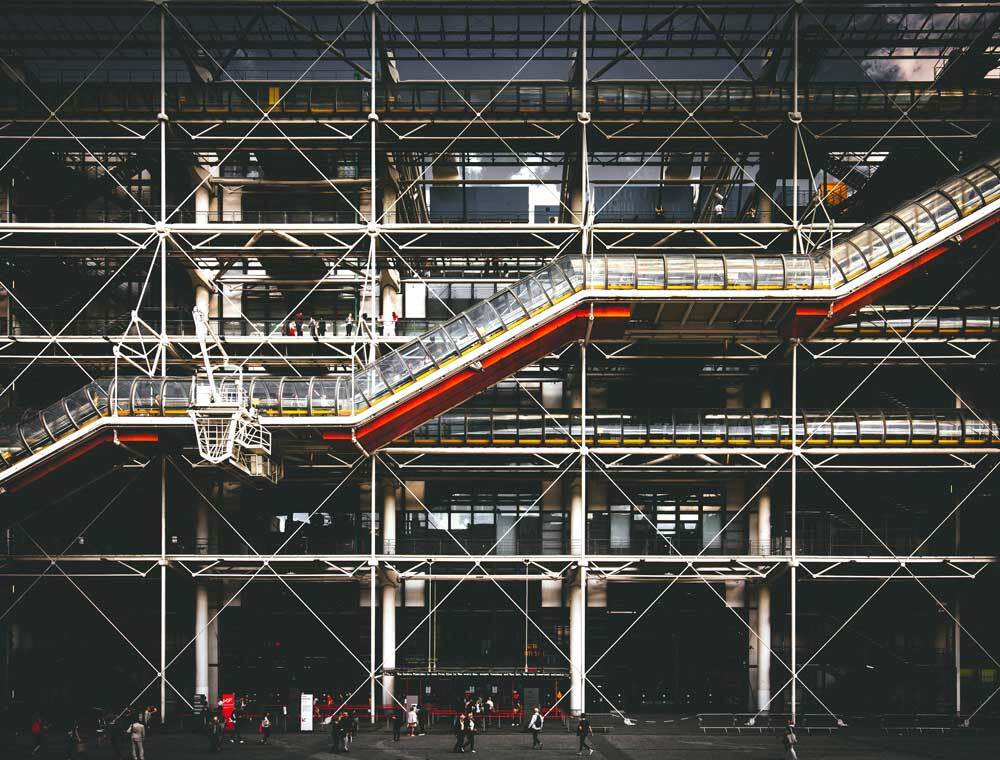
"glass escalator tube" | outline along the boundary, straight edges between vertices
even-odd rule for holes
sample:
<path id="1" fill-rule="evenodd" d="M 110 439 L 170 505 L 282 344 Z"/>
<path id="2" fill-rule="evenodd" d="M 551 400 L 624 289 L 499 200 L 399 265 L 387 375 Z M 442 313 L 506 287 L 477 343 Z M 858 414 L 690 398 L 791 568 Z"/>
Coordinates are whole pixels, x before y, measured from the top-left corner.
<path id="1" fill-rule="evenodd" d="M 1000 198 L 1000 171 L 997 167 L 986 164 L 976 168 L 965 175 L 965 178 L 975 186 L 979 191 L 983 198 L 985 203 L 990 203 Z"/>

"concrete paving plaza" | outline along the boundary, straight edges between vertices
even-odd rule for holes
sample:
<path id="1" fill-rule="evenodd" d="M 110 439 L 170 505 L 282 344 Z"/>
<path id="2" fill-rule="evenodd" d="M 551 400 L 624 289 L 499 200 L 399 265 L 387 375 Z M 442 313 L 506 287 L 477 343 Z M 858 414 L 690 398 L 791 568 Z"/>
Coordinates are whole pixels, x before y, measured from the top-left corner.
<path id="1" fill-rule="evenodd" d="M 694 730 L 646 727 L 593 737 L 594 758 L 613 760 L 713 760 L 717 758 L 738 758 L 742 760 L 777 760 L 783 756 L 778 736 L 705 736 Z M 832 737 L 800 735 L 799 757 L 803 760 L 957 760 L 1000 757 L 1000 735 L 911 737 L 885 737 L 877 734 L 851 732 Z M 416 738 L 404 737 L 396 744 L 387 731 L 362 731 L 349 756 L 362 759 L 431 760 L 452 755 L 453 737 L 443 731 Z M 493 733 L 477 738 L 477 757 L 510 759 L 536 755 L 540 758 L 576 757 L 576 737 L 554 728 L 545 733 L 543 748 L 535 753 L 530 750 L 530 735 L 518 733 Z M 242 745 L 226 744 L 220 756 L 250 760 L 289 760 L 293 758 L 333 758 L 326 734 L 279 734 L 274 735 L 269 747 L 250 741 Z M 151 737 L 145 745 L 148 760 L 178 760 L 213 756 L 203 738 L 190 734 L 165 734 Z M 50 734 L 42 751 L 33 757 L 52 759 L 66 757 L 61 737 Z M 0 751 L 4 760 L 32 757 L 26 736 Z M 87 758 L 115 758 L 112 748 L 88 751 Z"/>

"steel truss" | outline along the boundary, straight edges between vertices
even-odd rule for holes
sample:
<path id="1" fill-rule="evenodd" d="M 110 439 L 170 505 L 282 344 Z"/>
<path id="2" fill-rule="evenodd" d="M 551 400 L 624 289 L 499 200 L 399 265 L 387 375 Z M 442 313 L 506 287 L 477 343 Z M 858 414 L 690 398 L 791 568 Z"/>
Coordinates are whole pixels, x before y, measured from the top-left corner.
<path id="1" fill-rule="evenodd" d="M 129 323 L 94 330 L 81 321 L 86 306 L 61 326 L 34 314 L 19 297 L 20 282 L 0 282 L 28 318 L 21 332 L 0 338 L 0 361 L 12 369 L 5 395 L 35 366 L 77 366 L 83 375 L 131 367 L 152 376 L 198 364 L 197 337 L 187 318 L 173 319 L 168 268 L 189 273 L 212 298 L 231 298 L 221 283 L 266 280 L 272 262 L 304 255 L 322 262 L 320 275 L 302 279 L 307 295 L 289 301 L 273 325 L 255 325 L 240 313 L 240 334 L 224 336 L 231 357 L 240 367 L 352 370 L 404 338 L 378 336 L 375 297 L 359 315 L 365 331 L 307 341 L 278 333 L 317 288 L 359 284 L 373 292 L 389 260 L 412 282 L 427 284 L 435 267 L 484 271 L 498 255 L 532 268 L 564 252 L 611 253 L 628 250 L 823 251 L 834 235 L 856 228 L 830 215 L 830 187 L 775 211 L 773 220 L 612 222 L 597 217 L 613 200 L 598 203 L 590 189 L 605 182 L 620 190 L 649 183 L 655 159 L 674 148 L 713 156 L 730 174 L 697 184 L 761 191 L 767 149 L 785 150 L 793 188 L 818 176 L 822 153 L 855 155 L 841 181 L 865 186 L 865 172 L 900 144 L 919 143 L 953 164 L 951 144 L 973 145 L 992 124 L 992 109 L 945 120 L 915 108 L 935 96 L 931 86 L 905 100 L 865 72 L 864 92 L 884 95 L 879 111 L 869 119 L 802 118 L 800 72 L 819 56 L 848 64 L 893 59 L 891 51 L 906 46 L 915 61 L 972 46 L 978 26 L 995 21 L 991 3 L 964 3 L 961 9 L 880 2 L 903 13 L 895 27 L 869 25 L 867 3 L 705 3 L 666 13 L 644 2 L 546 2 L 541 26 L 516 24 L 512 30 L 466 28 L 447 33 L 419 25 L 426 2 L 279 3 L 289 35 L 274 35 L 266 13 L 233 44 L 233 30 L 200 23 L 213 12 L 202 3 L 174 0 L 153 4 L 123 29 L 99 27 L 91 40 L 59 41 L 68 51 L 107 50 L 62 102 L 49 101 L 14 56 L 52 50 L 53 40 L 18 23 L 36 4 L 6 3 L 9 30 L 0 64 L 40 114 L 0 122 L 0 145 L 13 146 L 0 165 L 0 178 L 19 153 L 37 144 L 71 146 L 77 164 L 101 180 L 128 211 L 114 221 L 0 221 L 0 256 L 16 262 L 36 257 L 105 262 L 107 278 L 87 303 L 137 267 L 142 288 Z M 919 553 L 943 522 L 909 555 L 898 555 L 825 478 L 830 471 L 959 469 L 980 477 L 945 519 L 953 517 L 1000 465 L 995 447 L 830 449 L 804 446 L 601 447 L 565 430 L 570 443 L 561 447 L 426 447 L 394 445 L 372 456 L 330 456 L 300 469 L 332 472 L 337 483 L 309 514 L 318 513 L 346 482 L 367 482 L 371 526 L 379 515 L 378 482 L 403 490 L 430 516 L 432 510 L 408 485 L 408 473 L 472 471 L 544 473 L 548 485 L 528 511 L 537 512 L 546 493 L 564 481 L 573 495 L 566 552 L 500 554 L 499 544 L 474 553 L 448 528 L 455 552 L 411 555 L 378 549 L 373 530 L 368 552 L 311 555 L 288 549 L 304 522 L 274 552 L 257 549 L 190 474 L 199 463 L 185 449 L 135 457 L 135 467 L 160 471 L 160 551 L 134 554 L 47 550 L 20 524 L 35 551 L 0 556 L 0 577 L 32 580 L 0 614 L 1 623 L 43 579 L 69 582 L 154 674 L 146 689 L 158 685 L 161 716 L 167 716 L 168 690 L 188 704 L 169 671 L 252 582 L 276 584 L 296 600 L 366 674 L 347 701 L 367 687 L 374 723 L 379 679 L 424 671 L 394 667 L 396 652 L 464 582 L 492 584 L 546 641 L 566 660 L 571 709 L 584 710 L 589 689 L 625 716 L 589 676 L 677 583 L 703 585 L 725 605 L 723 584 L 740 582 L 753 591 L 788 584 L 792 646 L 787 664 L 736 610 L 762 655 L 779 662 L 789 677 L 758 709 L 758 716 L 787 689 L 794 717 L 805 693 L 834 715 L 801 678 L 806 667 L 890 582 L 916 584 L 954 622 L 956 650 L 964 637 L 998 662 L 962 624 L 956 607 L 941 602 L 939 581 L 979 581 L 997 556 Z M 660 476 L 669 472 L 750 474 L 766 480 L 736 511 L 726 511 L 726 526 L 750 511 L 780 473 L 789 490 L 791 541 L 788 552 L 709 553 L 685 554 L 653 524 L 662 553 L 595 553 L 586 545 L 587 488 L 613 488 L 634 505 L 622 475 Z M 224 178 L 207 171 L 183 201 L 168 206 L 168 154 L 176 140 L 217 167 L 241 151 L 285 151 L 306 166 L 303 182 L 338 200 L 347 221 L 256 221 L 184 208 L 205 193 L 252 192 L 253 177 Z M 803 341 L 778 338 L 775 311 L 748 327 L 740 360 L 762 364 L 789 351 L 793 425 L 799 410 L 800 355 L 874 365 L 828 416 L 827 422 L 887 363 L 905 361 L 924 368 L 963 409 L 980 416 L 935 367 L 942 361 L 980 362 L 987 357 L 995 337 L 924 337 L 890 325 L 879 338 L 820 334 Z M 443 222 L 405 216 L 430 185 L 473 186 L 464 170 L 476 165 L 515 167 L 525 183 L 549 191 L 557 219 L 547 223 Z M 855 556 L 798 552 L 799 482 L 816 478 L 881 546 L 880 553 Z M 65 109 L 109 60 L 135 61 L 156 47 L 159 61 L 150 114 L 91 118 Z M 142 652 L 77 581 L 105 578 L 159 581 L 159 657 Z M 176 37 L 199 60 L 204 84 L 224 85 L 247 108 L 237 117 L 168 115 L 168 47 Z M 798 657 L 798 596 L 818 590 L 822 581 L 878 584 L 856 611 L 803 663 Z M 168 472 L 245 545 L 245 552 L 168 552 Z M 643 583 L 662 588 L 619 638 L 597 656 L 586 651 L 587 592 L 599 583 Z M 726 86 L 744 87 L 749 69 L 790 45 L 785 111 L 753 119 L 721 118 L 713 101 Z M 501 113 L 493 108 L 533 62 L 570 61 L 577 71 L 566 113 L 554 116 Z M 353 651 L 296 589 L 297 582 L 354 584 L 368 589 L 370 648 L 366 658 Z M 402 581 L 447 581 L 455 584 L 405 637 L 386 643 L 381 662 L 376 656 L 376 596 Z M 579 346 L 578 401 L 585 418 L 593 358 L 622 361 L 656 358 L 635 350 L 650 341 L 692 338 L 691 307 L 675 319 L 660 307 L 650 322 L 613 345 L 585 341 Z M 166 651 L 168 578 L 187 583 L 228 582 L 225 601 L 177 652 Z M 319 119 L 287 113 L 294 99 L 331 60 L 358 74 L 351 86 L 366 97 L 368 112 Z M 447 94 L 457 110 L 428 118 L 394 113 L 386 104 L 388 58 L 422 64 L 434 74 L 424 86 Z M 503 584 L 559 581 L 570 599 L 570 652 L 559 648 Z M 296 70 L 264 106 L 228 68 L 238 50 L 273 49 L 273 60 L 295 62 Z M 672 114 L 603 114 L 597 103 L 607 70 L 639 70 L 628 82 L 662 98 Z M 445 72 L 446 51 L 521 63 L 480 102 Z M 659 64 L 684 57 L 725 62 L 725 74 L 693 100 L 682 100 Z M 380 170 L 387 147 L 418 157 L 395 181 Z M 705 321 L 703 337 L 738 334 L 752 304 L 731 323 L 717 323 L 721 306 Z M 334 177 L 322 154 L 355 151 L 357 176 Z M 981 255 L 923 314 L 931 317 L 986 255 Z M 626 169 L 624 181 L 590 177 L 607 165 Z M 461 164 L 461 179 L 434 179 L 435 169 Z M 480 6 L 468 0 L 438 12 L 466 15 Z M 127 485 L 80 530 L 79 539 L 126 491 Z M 562 423 L 518 382 L 522 390 L 556 426 Z M 94 20 L 95 9 L 75 5 L 66 12 Z M 549 172 L 561 165 L 567 178 L 559 184 Z M 317 52 L 303 68 L 300 49 Z M 142 171 L 160 178 L 143 188 Z M 506 12 L 538 13 L 526 4 Z"/>

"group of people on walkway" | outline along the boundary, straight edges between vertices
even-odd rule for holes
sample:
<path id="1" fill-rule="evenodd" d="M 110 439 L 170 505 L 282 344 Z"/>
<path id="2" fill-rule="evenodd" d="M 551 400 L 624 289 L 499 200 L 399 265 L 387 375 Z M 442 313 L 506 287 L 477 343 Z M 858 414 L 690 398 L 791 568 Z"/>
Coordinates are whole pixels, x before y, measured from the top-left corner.
<path id="1" fill-rule="evenodd" d="M 329 720 L 332 741 L 331 752 L 336 754 L 343 753 L 349 753 L 352 744 L 357 735 L 358 729 L 358 722 L 355 716 L 345 710 L 339 714 L 331 716 Z"/>
<path id="2" fill-rule="evenodd" d="M 474 711 L 468 711 L 457 714 L 453 723 L 453 729 L 455 736 L 455 744 L 452 752 L 459 753 L 469 752 L 476 753 L 476 736 L 486 724 L 486 720 Z M 593 734 L 593 729 L 590 721 L 586 714 L 581 714 L 578 720 L 576 731 L 579 743 L 577 755 L 582 755 L 585 750 L 592 756 L 594 749 L 586 742 Z M 544 726 L 544 716 L 539 707 L 535 707 L 528 722 L 527 727 L 532 736 L 531 749 L 540 749 L 543 745 L 541 738 Z"/>
<path id="3" fill-rule="evenodd" d="M 303 313 L 299 312 L 282 325 L 282 334 L 291 337 L 312 337 L 317 338 L 326 337 L 329 328 L 331 335 L 336 333 L 336 323 L 328 324 L 327 320 L 314 317 L 306 317 Z M 392 311 L 391 315 L 387 314 L 376 318 L 374 329 L 384 337 L 397 337 L 397 327 L 400 317 L 396 311 Z M 356 322 L 353 313 L 348 313 L 344 322 L 344 328 L 347 336 L 352 336 L 357 332 L 360 338 L 362 330 L 362 322 L 367 327 L 370 321 L 362 315 Z"/>
<path id="4" fill-rule="evenodd" d="M 148 707 L 135 713 L 127 707 L 116 716 L 103 716 L 99 718 L 93 735 L 97 750 L 110 743 L 113 756 L 119 760 L 130 757 L 134 760 L 144 760 L 144 744 L 156 714 L 156 708 Z M 83 757 L 87 754 L 87 735 L 82 731 L 78 721 L 72 720 L 66 724 L 62 734 L 65 756 L 67 760 Z M 32 721 L 30 728 L 33 756 L 42 751 L 48 726 L 41 715 L 37 715 Z"/>
<path id="5" fill-rule="evenodd" d="M 393 733 L 393 741 L 399 742 L 403 727 L 406 726 L 408 736 L 412 737 L 425 735 L 429 729 L 429 713 L 425 705 L 419 705 L 415 703 L 410 705 L 401 705 L 392 711 L 390 722 Z"/>

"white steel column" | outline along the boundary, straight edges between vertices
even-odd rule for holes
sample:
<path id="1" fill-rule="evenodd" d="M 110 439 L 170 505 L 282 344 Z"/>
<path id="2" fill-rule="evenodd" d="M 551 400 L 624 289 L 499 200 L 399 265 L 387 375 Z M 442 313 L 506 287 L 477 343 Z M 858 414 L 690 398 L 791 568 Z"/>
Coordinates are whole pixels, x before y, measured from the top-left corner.
<path id="1" fill-rule="evenodd" d="M 166 125 L 168 118 L 166 114 L 165 81 L 165 18 L 166 10 L 161 4 L 160 18 L 160 107 L 158 115 L 160 138 L 160 163 L 159 172 L 160 194 L 160 218 L 157 227 L 159 234 L 160 278 L 160 335 L 159 358 L 161 375 L 166 375 L 167 359 L 167 338 L 168 334 L 167 317 L 167 258 L 166 225 L 167 214 L 166 171 Z"/>
<path id="2" fill-rule="evenodd" d="M 797 557 L 797 460 L 799 453 L 799 447 L 797 441 L 797 408 L 798 394 L 797 371 L 798 339 L 794 339 L 792 346 L 792 375 L 791 379 L 792 391 L 791 432 L 792 449 L 791 464 L 791 534 L 790 561 L 790 616 L 791 634 L 790 638 L 791 650 L 790 656 L 792 677 L 791 684 L 791 716 L 794 724 L 797 712 L 797 686 L 798 682 L 797 663 Z"/>
<path id="3" fill-rule="evenodd" d="M 394 669 L 396 665 L 396 614 L 397 586 L 383 575 L 381 603 L 382 607 L 382 704 L 392 704 L 395 691 L 394 675 L 387 674 L 383 671 Z M 394 482 L 385 479 L 382 485 L 382 533 L 384 554 L 395 554 L 396 526 L 396 491 Z"/>
<path id="4" fill-rule="evenodd" d="M 772 551 L 771 543 L 772 539 L 771 496 L 769 488 L 764 488 L 758 496 L 757 505 L 757 533 L 756 540 L 758 553 L 765 556 L 770 555 Z"/>
<path id="5" fill-rule="evenodd" d="M 167 532 L 166 511 L 167 490 L 166 486 L 167 476 L 167 461 L 166 456 L 161 456 L 161 548 L 159 564 L 160 569 L 160 721 L 162 726 L 166 721 L 166 670 L 167 666 L 166 643 L 166 573 L 167 567 L 166 558 Z"/>
<path id="6" fill-rule="evenodd" d="M 369 36 L 370 42 L 369 55 L 370 103 L 369 119 L 370 201 L 367 223 L 369 231 L 371 335 L 369 363 L 377 358 L 377 338 L 376 309 L 377 285 L 376 244 L 377 224 L 376 188 L 376 153 L 378 116 L 376 106 L 376 7 L 373 2 L 369 9 Z M 370 722 L 374 725 L 376 718 L 376 661 L 376 573 L 377 569 L 376 550 L 376 474 L 377 456 L 373 454 L 371 458 L 370 502 L 370 555 L 369 640 Z M 394 630 L 395 620 L 393 616 L 393 642 L 395 638 Z M 352 376 L 356 371 L 352 361 Z M 387 606 L 383 602 L 383 616 Z M 394 599 L 391 608 L 395 614 Z"/>
<path id="7" fill-rule="evenodd" d="M 961 626 L 961 617 L 960 602 L 956 595 L 954 606 L 954 659 L 955 681 L 955 712 L 956 716 L 961 715 L 962 707 L 961 682 L 961 637 L 962 633 Z"/>
<path id="8" fill-rule="evenodd" d="M 208 588 L 205 582 L 197 580 L 195 590 L 195 694 L 204 695 L 207 701 L 209 697 L 209 609 Z M 195 508 L 195 553 L 208 553 L 208 504 L 203 500 L 197 500 Z M 207 708 L 211 709 L 215 706 L 209 703 Z"/>
<path id="9" fill-rule="evenodd" d="M 585 633 L 585 619 L 586 601 L 584 593 L 585 581 L 585 567 L 579 566 L 579 582 L 571 580 L 568 590 L 570 641 L 570 679 L 571 687 L 569 692 L 570 710 L 574 715 L 585 710 L 583 664 L 583 637 Z"/>
<path id="10" fill-rule="evenodd" d="M 765 581 L 759 586 L 757 596 L 757 634 L 758 640 L 756 644 L 757 652 L 757 710 L 766 712 L 770 711 L 768 707 L 771 700 L 770 672 L 771 662 L 771 590 Z"/>
<path id="11" fill-rule="evenodd" d="M 581 379 L 580 383 L 581 431 L 580 445 L 581 449 L 580 479 L 578 487 L 573 488 L 570 507 L 570 530 L 571 552 L 578 555 L 578 576 L 570 582 L 568 593 L 570 640 L 570 710 L 574 715 L 586 710 L 586 667 L 585 663 L 586 645 L 586 571 L 587 451 L 587 386 L 586 381 L 587 369 L 586 342 L 581 344 Z"/>
<path id="12" fill-rule="evenodd" d="M 765 710 L 771 699 L 770 685 L 771 681 L 771 590 L 766 579 L 757 587 L 757 639 L 755 644 L 757 655 L 757 710 Z M 757 509 L 757 536 L 758 550 L 761 555 L 769 555 L 771 551 L 771 492 L 765 488 L 758 497 Z"/>

